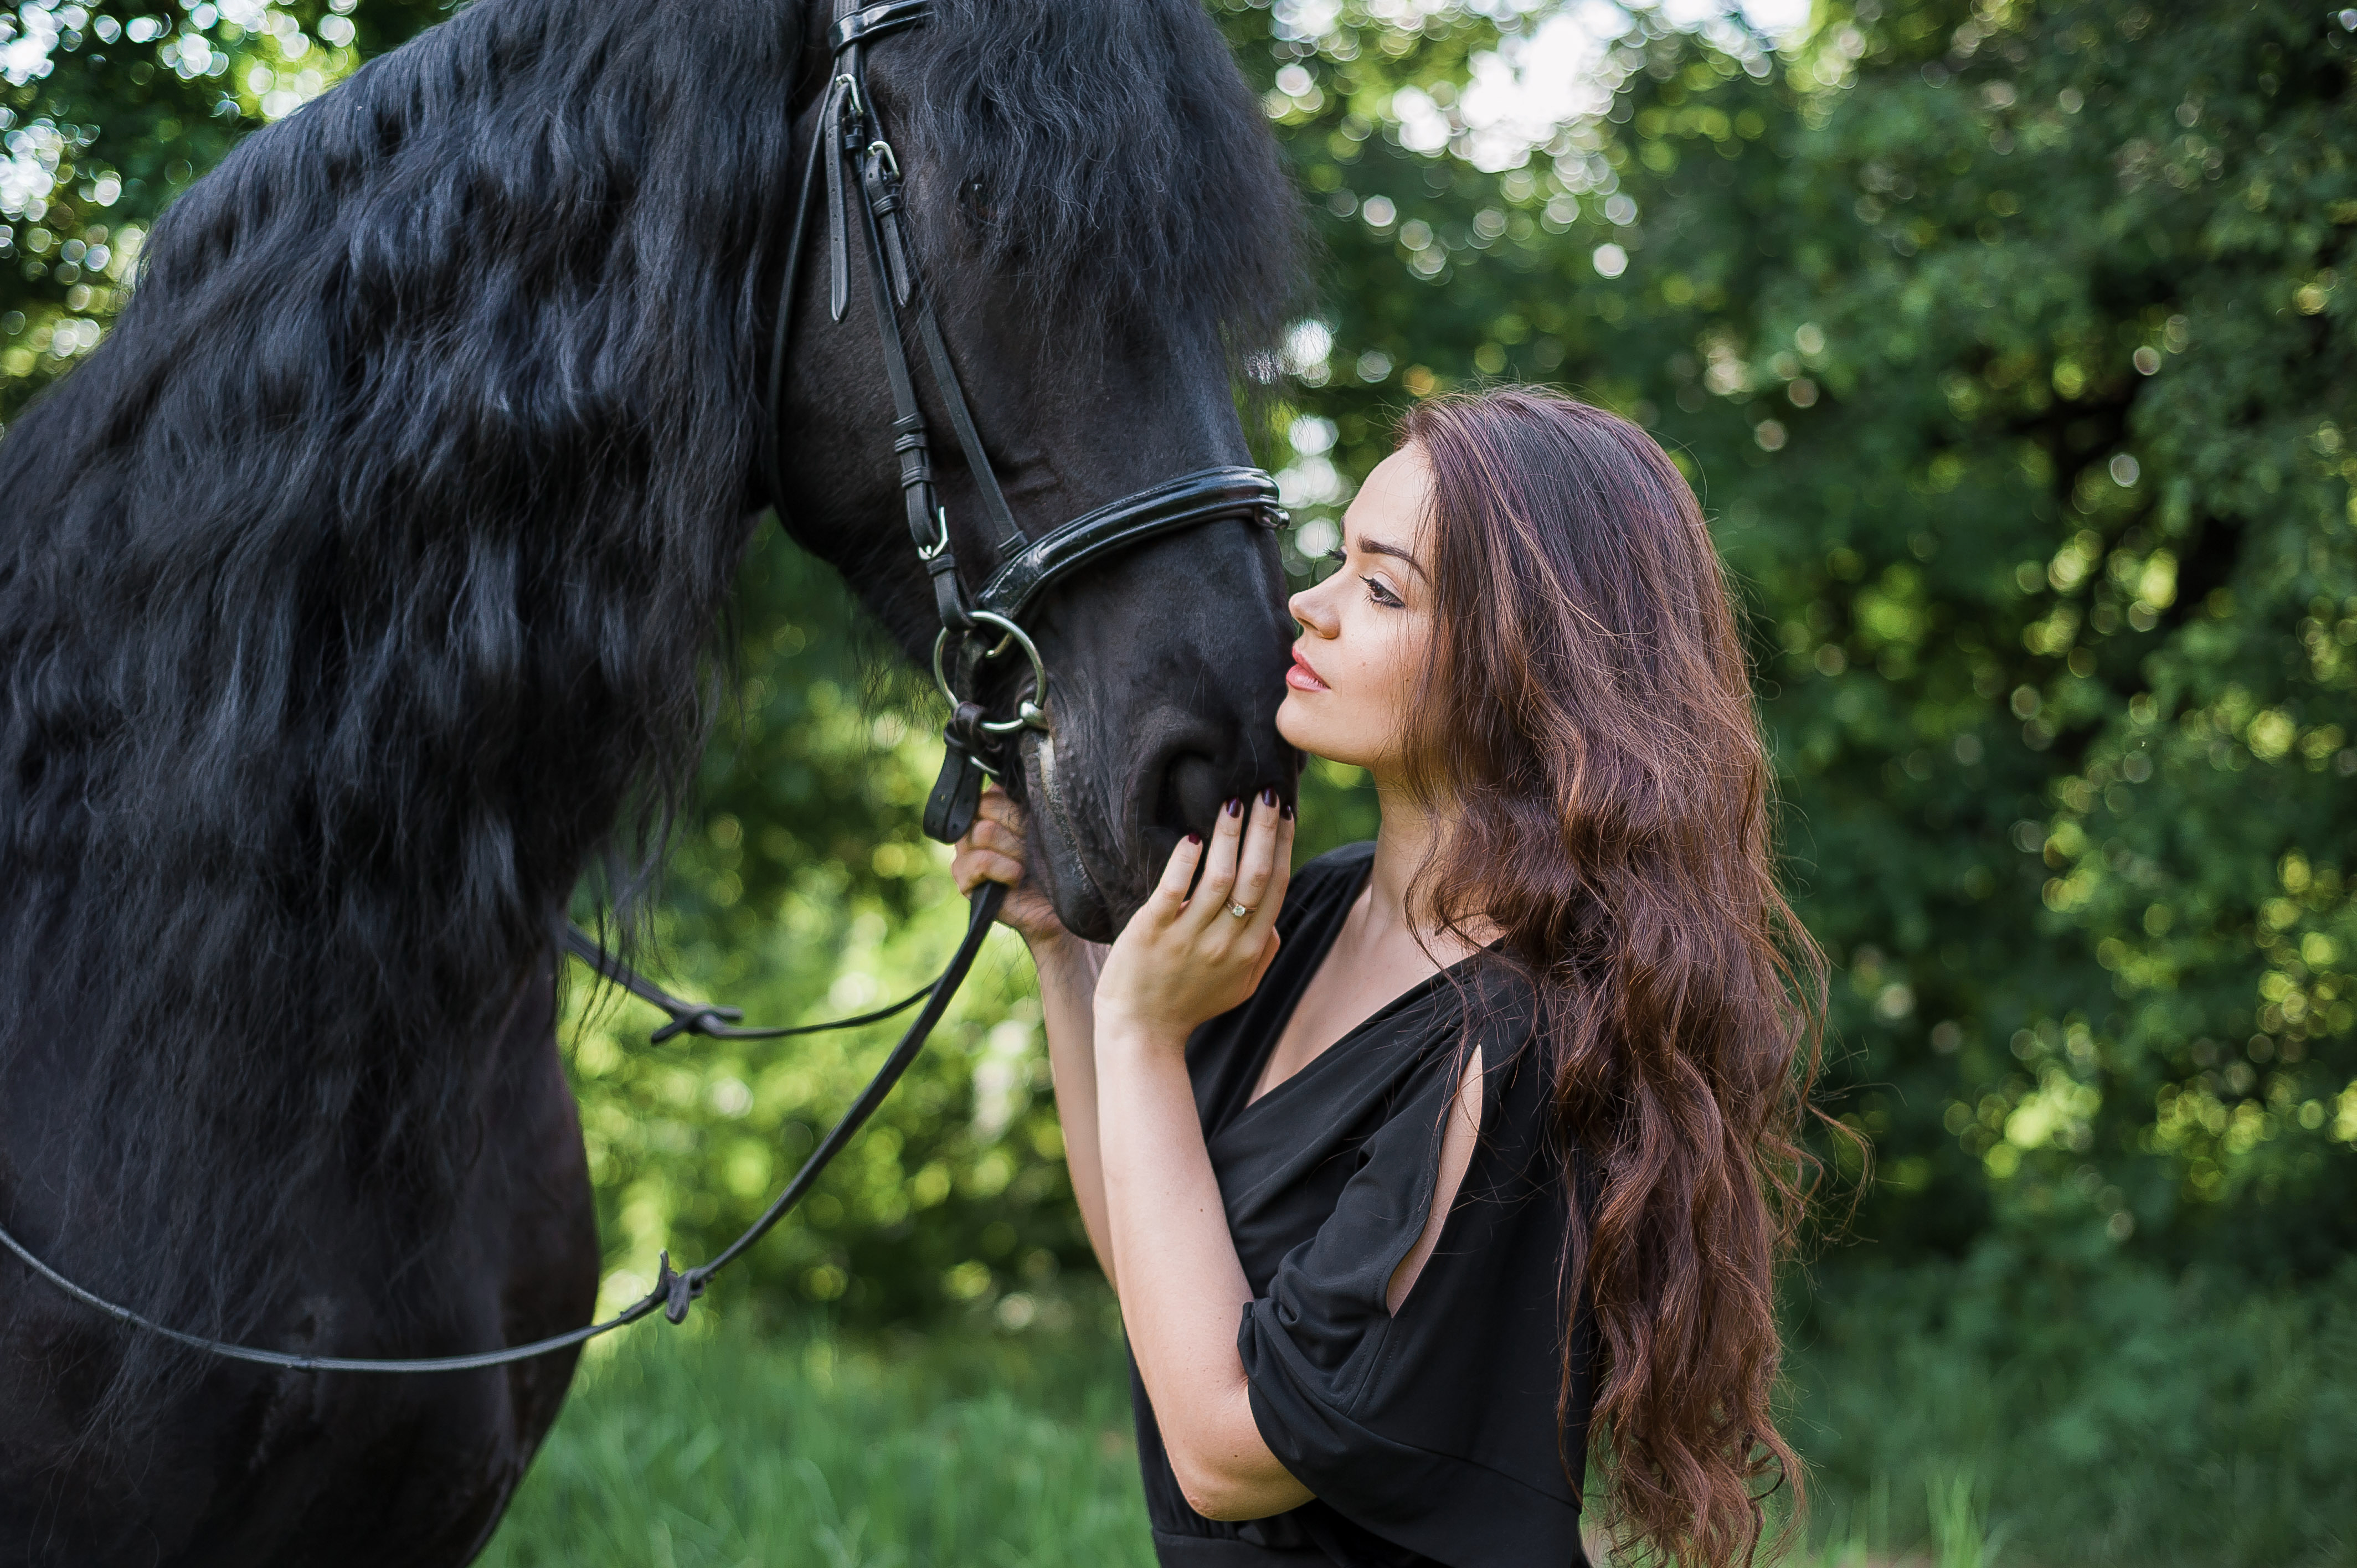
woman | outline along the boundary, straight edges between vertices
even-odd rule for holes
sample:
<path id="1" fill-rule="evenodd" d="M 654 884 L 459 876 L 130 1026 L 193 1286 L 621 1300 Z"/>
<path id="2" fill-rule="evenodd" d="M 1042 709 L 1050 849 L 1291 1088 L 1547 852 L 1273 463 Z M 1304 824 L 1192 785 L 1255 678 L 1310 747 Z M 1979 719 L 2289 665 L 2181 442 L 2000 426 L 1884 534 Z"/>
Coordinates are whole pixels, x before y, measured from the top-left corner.
<path id="1" fill-rule="evenodd" d="M 1554 1565 L 1581 1562 L 1579 1507 L 1590 1439 L 1606 1452 L 1609 1527 L 1673 1561 L 1718 1567 L 1750 1552 L 1770 1477 L 1798 1478 L 1770 1408 L 1778 1359 L 1770 1275 L 1798 1215 L 1805 1158 L 1794 1136 L 1814 1058 L 1823 966 L 1771 875 L 1766 768 L 1721 572 L 1691 491 L 1657 445 L 1628 422 L 1560 396 L 1509 388 L 1419 404 L 1347 512 L 1340 571 L 1290 602 L 1302 631 L 1277 727 L 1295 746 L 1371 772 L 1383 811 L 1379 836 L 1288 872 L 1294 819 L 1271 789 L 1178 845 L 1157 891 L 1108 950 L 1072 940 L 1022 883 L 1021 815 L 996 794 L 955 860 L 960 886 L 997 879 L 1037 963 L 1068 1160 L 1090 1240 L 1118 1294 L 1129 1339 L 1146 1498 L 1163 1564 Z"/>

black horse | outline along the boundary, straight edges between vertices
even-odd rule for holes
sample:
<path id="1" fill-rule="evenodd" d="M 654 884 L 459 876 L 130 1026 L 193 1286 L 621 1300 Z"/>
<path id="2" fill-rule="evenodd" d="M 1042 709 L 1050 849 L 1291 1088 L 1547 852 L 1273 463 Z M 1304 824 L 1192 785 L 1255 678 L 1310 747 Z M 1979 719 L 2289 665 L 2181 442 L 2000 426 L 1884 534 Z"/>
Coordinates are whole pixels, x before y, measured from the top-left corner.
<path id="1" fill-rule="evenodd" d="M 579 1133 L 553 1040 L 560 920 L 587 867 L 643 880 L 683 799 L 714 704 L 715 628 L 754 522 L 769 500 L 913 653 L 931 644 L 932 604 L 901 526 L 882 358 L 864 288 L 833 324 L 823 267 L 802 270 L 783 409 L 764 408 L 768 351 L 800 171 L 829 74 L 824 0 L 482 0 L 233 153 L 156 225 L 136 295 L 104 346 L 9 431 L 0 467 L 0 1223 L 81 1283 L 184 1330 L 312 1355 L 418 1357 L 518 1344 L 586 1321 L 599 1259 Z M 928 23 L 873 47 L 871 85 L 905 168 L 919 258 L 1004 489 L 1033 532 L 1178 473 L 1246 460 L 1231 370 L 1269 342 L 1291 275 L 1295 210 L 1256 105 L 1195 0 L 937 0 Z M 108 1323 L 0 1256 L 0 1563 L 97 1564 L 450 1564 L 479 1552 L 565 1394 L 569 1355 L 489 1372 L 400 1378 L 277 1371 L 190 1356 Z M 1228 522 L 1168 536 L 1074 578 L 1031 618 L 1053 678 L 1057 811 L 1033 854 L 1069 923 L 1102 938 L 1141 899 L 1168 843 L 1228 796 L 1290 777 L 1270 721 L 1287 638 L 1277 556 L 1265 532 Z M 936 462 L 959 554 L 987 570 L 968 475 L 951 447 Z M 767 494 L 763 442 L 776 414 L 782 495 Z M 1041 787 L 1036 736 L 1016 786 Z"/>

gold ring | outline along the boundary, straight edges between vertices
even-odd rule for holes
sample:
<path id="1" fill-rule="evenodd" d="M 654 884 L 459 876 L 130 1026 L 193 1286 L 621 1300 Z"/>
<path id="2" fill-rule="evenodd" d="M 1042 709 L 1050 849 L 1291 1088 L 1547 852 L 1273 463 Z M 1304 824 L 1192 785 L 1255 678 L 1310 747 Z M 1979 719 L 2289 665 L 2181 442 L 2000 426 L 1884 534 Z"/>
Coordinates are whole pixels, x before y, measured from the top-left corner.
<path id="1" fill-rule="evenodd" d="M 1252 908 L 1237 901 L 1228 907 L 1227 913 L 1232 917 L 1240 919 L 1248 918 L 1254 911 Z"/>

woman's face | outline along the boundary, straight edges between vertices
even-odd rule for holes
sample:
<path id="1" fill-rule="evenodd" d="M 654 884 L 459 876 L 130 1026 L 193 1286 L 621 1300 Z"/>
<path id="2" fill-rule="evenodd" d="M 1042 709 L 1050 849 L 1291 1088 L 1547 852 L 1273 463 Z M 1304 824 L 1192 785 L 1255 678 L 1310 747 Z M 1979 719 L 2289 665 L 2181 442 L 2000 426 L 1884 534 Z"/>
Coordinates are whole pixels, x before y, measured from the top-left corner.
<path id="1" fill-rule="evenodd" d="M 1394 769 L 1401 744 L 1406 706 L 1422 668 L 1432 630 L 1433 599 L 1426 529 L 1430 485 L 1429 465 L 1420 448 L 1409 444 L 1376 466 L 1346 512 L 1338 568 L 1320 584 L 1291 597 L 1288 609 L 1301 628 L 1286 679 L 1289 691 L 1276 715 L 1277 729 L 1287 742 L 1318 757 L 1366 768 L 1380 779 Z"/>

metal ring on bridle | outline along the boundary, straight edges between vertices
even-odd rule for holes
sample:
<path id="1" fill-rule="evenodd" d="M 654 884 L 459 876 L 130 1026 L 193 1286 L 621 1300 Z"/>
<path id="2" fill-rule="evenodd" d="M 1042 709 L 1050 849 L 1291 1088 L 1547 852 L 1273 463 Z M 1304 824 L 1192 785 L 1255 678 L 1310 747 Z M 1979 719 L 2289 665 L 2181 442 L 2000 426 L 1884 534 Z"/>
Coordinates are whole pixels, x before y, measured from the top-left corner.
<path id="1" fill-rule="evenodd" d="M 1029 727 L 1047 732 L 1049 726 L 1039 701 L 1045 695 L 1047 681 L 1043 660 L 1033 641 L 1014 620 L 992 612 L 977 610 L 969 613 L 972 621 L 995 628 L 1005 634 L 997 646 L 985 652 L 984 658 L 996 658 L 1011 644 L 1019 647 L 1030 662 L 1033 678 L 1032 695 L 1018 702 L 1017 718 L 1010 720 L 982 720 L 981 728 L 993 735 L 1010 735 Z M 932 656 L 932 669 L 939 687 L 953 710 L 962 701 L 948 680 L 942 659 L 952 633 L 945 627 L 937 636 Z"/>

